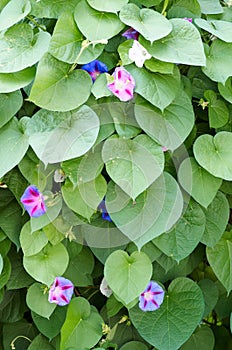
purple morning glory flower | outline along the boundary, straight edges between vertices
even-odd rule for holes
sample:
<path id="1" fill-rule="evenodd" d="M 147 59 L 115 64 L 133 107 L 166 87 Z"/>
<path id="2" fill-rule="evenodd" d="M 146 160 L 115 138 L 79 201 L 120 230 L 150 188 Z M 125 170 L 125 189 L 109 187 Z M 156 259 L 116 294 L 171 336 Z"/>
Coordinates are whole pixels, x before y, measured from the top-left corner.
<path id="1" fill-rule="evenodd" d="M 192 18 L 183 17 L 185 18 L 182 18 L 188 21 L 188 22 L 192 23 Z"/>
<path id="2" fill-rule="evenodd" d="M 102 217 L 103 219 L 108 221 L 111 222 L 112 222 L 112 221 L 109 214 L 108 214 L 105 203 L 105 199 L 103 199 L 100 203 L 98 207 L 98 210 L 102 213 Z"/>
<path id="3" fill-rule="evenodd" d="M 128 38 L 126 39 L 131 39 L 138 40 L 139 32 L 138 32 L 134 29 L 132 28 L 130 28 L 126 30 L 122 35 L 122 36 Z"/>
<path id="4" fill-rule="evenodd" d="M 27 187 L 20 200 L 23 205 L 25 209 L 31 217 L 38 217 L 46 213 L 46 208 L 43 195 L 40 192 L 35 185 L 31 185 Z"/>
<path id="5" fill-rule="evenodd" d="M 139 301 L 139 306 L 141 310 L 146 311 L 153 311 L 158 309 L 162 303 L 164 298 L 164 291 L 160 285 L 156 282 L 154 281 L 150 281 L 144 292 L 140 294 Z"/>
<path id="6" fill-rule="evenodd" d="M 72 297 L 74 289 L 74 287 L 73 283 L 69 280 L 63 277 L 56 277 L 54 282 L 51 287 L 49 291 L 49 295 L 48 300 L 51 303 L 55 303 L 58 305 L 63 306 L 69 304 L 70 301 Z"/>
<path id="7" fill-rule="evenodd" d="M 108 69 L 106 65 L 102 62 L 98 60 L 95 60 L 91 62 L 82 66 L 81 69 L 82 69 L 88 72 L 92 78 L 93 82 L 97 79 L 98 76 L 102 73 L 108 72 Z"/>

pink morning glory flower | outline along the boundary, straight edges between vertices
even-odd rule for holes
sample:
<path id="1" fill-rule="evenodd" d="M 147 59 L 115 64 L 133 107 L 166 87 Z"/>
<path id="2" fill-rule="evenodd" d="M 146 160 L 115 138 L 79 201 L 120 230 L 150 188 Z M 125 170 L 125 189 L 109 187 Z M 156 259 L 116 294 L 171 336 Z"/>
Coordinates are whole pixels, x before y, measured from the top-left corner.
<path id="1" fill-rule="evenodd" d="M 91 62 L 82 66 L 81 69 L 87 71 L 89 73 L 92 78 L 93 82 L 95 81 L 98 76 L 102 73 L 108 72 L 108 69 L 106 65 L 102 62 L 98 60 L 95 60 Z"/>
<path id="2" fill-rule="evenodd" d="M 130 73 L 123 67 L 117 67 L 114 72 L 113 75 L 108 78 L 108 81 L 107 86 L 110 91 L 122 101 L 127 101 L 132 99 L 133 97 L 133 91 L 135 86 L 135 82 L 134 79 Z"/>
<path id="3" fill-rule="evenodd" d="M 25 209 L 31 217 L 38 217 L 46 213 L 46 208 L 43 195 L 40 192 L 35 185 L 31 185 L 27 187 L 20 200 L 23 205 Z"/>
<path id="4" fill-rule="evenodd" d="M 51 287 L 49 291 L 49 295 L 48 300 L 50 303 L 54 303 L 60 306 L 68 305 L 72 297 L 74 289 L 74 287 L 73 283 L 69 280 L 63 277 L 56 277 L 54 282 Z"/>
<path id="5" fill-rule="evenodd" d="M 188 22 L 192 23 L 192 18 L 183 17 L 185 18 L 182 18 L 188 21 Z"/>
<path id="6" fill-rule="evenodd" d="M 152 57 L 144 47 L 136 40 L 135 39 L 132 46 L 133 47 L 129 49 L 129 58 L 133 61 L 134 61 L 137 67 L 143 67 L 144 62 Z"/>
<path id="7" fill-rule="evenodd" d="M 122 35 L 124 37 L 128 39 L 131 39 L 138 40 L 139 32 L 138 32 L 134 29 L 132 28 L 130 28 L 126 30 Z"/>
<path id="8" fill-rule="evenodd" d="M 146 311 L 153 311 L 158 309 L 163 302 L 164 296 L 164 291 L 160 285 L 156 282 L 154 281 L 150 281 L 144 292 L 140 294 L 139 301 L 139 306 L 141 310 Z"/>

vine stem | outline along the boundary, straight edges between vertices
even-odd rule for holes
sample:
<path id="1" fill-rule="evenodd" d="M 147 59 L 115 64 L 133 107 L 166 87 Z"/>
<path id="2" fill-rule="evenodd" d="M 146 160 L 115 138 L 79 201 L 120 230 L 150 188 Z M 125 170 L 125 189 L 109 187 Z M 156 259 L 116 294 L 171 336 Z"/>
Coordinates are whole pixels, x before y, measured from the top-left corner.
<path id="1" fill-rule="evenodd" d="M 46 29 L 42 26 L 32 17 L 28 15 L 25 17 L 32 22 L 35 26 L 46 32 Z"/>
<path id="2" fill-rule="evenodd" d="M 163 8 L 161 14 L 165 16 L 166 16 L 166 10 L 168 6 L 169 2 L 169 0 L 165 0 L 164 3 Z"/>
<path id="3" fill-rule="evenodd" d="M 16 350 L 15 343 L 17 339 L 22 338 L 26 339 L 27 340 L 31 343 L 33 341 L 31 339 L 25 336 L 21 335 L 18 336 L 12 340 L 11 344 L 10 345 L 12 350 Z"/>

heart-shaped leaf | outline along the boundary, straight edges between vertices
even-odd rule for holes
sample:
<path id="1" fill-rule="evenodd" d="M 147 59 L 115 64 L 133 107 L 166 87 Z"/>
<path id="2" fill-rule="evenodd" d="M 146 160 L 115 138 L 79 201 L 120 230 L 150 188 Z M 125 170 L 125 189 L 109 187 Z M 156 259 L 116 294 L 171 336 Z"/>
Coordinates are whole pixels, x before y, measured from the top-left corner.
<path id="1" fill-rule="evenodd" d="M 209 263 L 217 277 L 226 289 L 229 294 L 232 289 L 232 241 L 231 232 L 225 232 L 225 233 L 218 243 L 213 247 L 206 247 L 207 258 Z"/>
<path id="2" fill-rule="evenodd" d="M 227 145 L 232 145 L 232 133 L 224 131 L 217 133 L 214 137 L 210 135 L 206 134 L 198 137 L 194 144 L 193 149 L 195 157 L 198 163 L 205 169 L 210 173 L 216 177 L 231 181 L 232 179 L 232 161 L 231 163 L 232 155 L 232 148 Z"/>
<path id="3" fill-rule="evenodd" d="M 150 260 L 146 254 L 142 252 L 133 252 L 130 257 L 126 252 L 121 250 L 117 250 L 110 255 L 105 262 L 104 275 L 106 279 L 108 284 L 113 291 L 115 295 L 124 305 L 128 305 L 130 303 L 143 292 L 149 282 L 152 272 L 152 265 Z"/>
<path id="4" fill-rule="evenodd" d="M 18 90 L 19 89 L 28 85 L 34 78 L 36 70 L 34 66 L 32 66 L 24 69 L 18 72 L 12 73 L 0 73 L 0 93 L 7 93 Z"/>
<path id="5" fill-rule="evenodd" d="M 181 346 L 180 350 L 213 350 L 214 348 L 215 341 L 214 334 L 210 327 L 206 325 L 200 325 L 196 330 L 188 340 L 188 341 Z"/>
<path id="6" fill-rule="evenodd" d="M 112 180 L 113 180 L 134 200 L 141 193 L 153 183 L 162 173 L 164 165 L 164 159 L 161 147 L 148 137 L 144 135 L 140 135 L 133 140 L 128 140 L 121 138 L 113 137 L 105 141 L 102 151 L 102 158 L 106 165 L 106 169 Z"/>
<path id="7" fill-rule="evenodd" d="M 45 17 L 46 18 L 57 18 L 61 16 L 64 12 L 65 11 L 69 12 L 73 12 L 79 0 L 69 0 L 68 2 L 65 0 L 58 0 L 60 1 L 54 0 L 30 0 L 32 7 L 32 9 L 31 14 L 35 16 L 36 17 L 41 18 Z"/>
<path id="8" fill-rule="evenodd" d="M 228 123 L 229 117 L 229 111 L 226 104 L 225 103 L 222 99 L 218 99 L 216 94 L 214 91 L 210 90 L 206 90 L 204 94 L 204 95 L 208 102 L 208 106 L 209 122 L 210 128 L 219 128 L 223 126 Z"/>
<path id="9" fill-rule="evenodd" d="M 220 20 L 211 20 L 207 21 L 204 19 L 200 18 L 196 18 L 194 21 L 197 26 L 210 33 L 216 37 L 226 42 L 232 42 L 232 39 L 230 34 L 232 30 L 232 23 L 226 21 Z"/>
<path id="10" fill-rule="evenodd" d="M 12 1 L 8 1 L 8 3 L 3 9 L 0 14 L 0 31 L 4 30 L 12 26 L 28 15 L 31 10 L 30 0 L 10 0 Z"/>
<path id="11" fill-rule="evenodd" d="M 144 312 L 138 308 L 138 305 L 129 311 L 130 319 L 142 337 L 148 342 L 160 350 L 177 350 L 191 335 L 201 320 L 204 310 L 204 301 L 202 293 L 198 285 L 188 278 L 176 278 L 169 286 L 168 292 L 161 307 L 157 310 L 152 312 Z"/>
<path id="12" fill-rule="evenodd" d="M 43 108 L 54 111 L 61 111 L 63 112 L 72 110 L 85 103 L 88 98 L 89 97 L 92 85 L 92 80 L 89 74 L 85 71 L 81 69 L 71 71 L 71 66 L 68 64 L 57 60 L 51 55 L 47 53 L 43 57 L 39 62 L 35 79 L 30 95 L 28 99 L 37 105 Z"/>
<path id="13" fill-rule="evenodd" d="M 39 283 L 33 283 L 29 288 L 27 292 L 26 302 L 27 302 L 28 307 L 39 315 L 45 318 L 49 319 L 50 315 L 52 314 L 56 307 L 56 304 L 52 303 L 49 303 L 48 298 L 48 294 L 44 292 L 44 286 Z"/>
<path id="14" fill-rule="evenodd" d="M 0 105 L 1 115 L 0 124 L 0 128 L 8 122 L 16 113 L 21 108 L 23 101 L 22 95 L 20 91 L 14 91 L 16 92 L 0 94 Z M 1 78 L 1 73 L 0 75 L 0 80 Z"/>
<path id="15" fill-rule="evenodd" d="M 153 42 L 166 36 L 172 31 L 172 26 L 171 22 L 158 12 L 151 9 L 142 8 L 144 9 L 139 9 L 139 7 L 134 4 L 126 4 L 121 10 L 119 16 L 121 21 L 126 24 L 138 31 L 144 38 L 152 42 Z"/>
<path id="16" fill-rule="evenodd" d="M 220 93 L 224 99 L 231 103 L 232 103 L 232 77 L 230 77 L 226 80 L 226 84 L 218 83 L 218 88 Z"/>
<path id="17" fill-rule="evenodd" d="M 94 41 L 104 39 L 109 39 L 117 34 L 122 30 L 124 26 L 122 22 L 121 22 L 116 14 L 105 12 L 101 12 L 97 11 L 91 7 L 89 5 L 86 0 L 81 0 L 75 8 L 74 17 L 78 27 L 87 39 Z M 88 23 L 88 25 L 85 24 Z"/>
<path id="18" fill-rule="evenodd" d="M 197 163 L 193 157 L 191 157 L 184 160 L 181 164 L 178 170 L 178 178 L 182 187 L 199 203 L 206 208 L 212 202 L 214 198 L 222 183 L 222 180 L 214 176 L 209 173 Z"/>

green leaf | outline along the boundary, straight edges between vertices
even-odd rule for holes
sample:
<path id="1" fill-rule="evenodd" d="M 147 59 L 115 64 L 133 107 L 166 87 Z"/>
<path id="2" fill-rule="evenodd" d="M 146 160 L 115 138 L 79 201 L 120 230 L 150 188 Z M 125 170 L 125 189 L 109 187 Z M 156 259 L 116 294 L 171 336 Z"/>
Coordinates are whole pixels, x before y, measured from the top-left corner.
<path id="1" fill-rule="evenodd" d="M 0 73 L 0 93 L 8 93 L 14 91 L 15 91 L 28 85 L 34 79 L 35 73 L 36 70 L 34 66 L 33 67 L 29 67 L 22 70 L 18 72 L 12 73 Z"/>
<path id="2" fill-rule="evenodd" d="M 123 345 L 120 349 L 121 350 L 148 350 L 147 346 L 145 344 L 138 341 L 131 341 Z"/>
<path id="3" fill-rule="evenodd" d="M 195 202 L 191 201 L 188 206 L 182 217 L 177 222 L 172 230 L 167 232 L 156 238 L 153 241 L 158 248 L 168 256 L 172 257 L 174 259 L 178 262 L 188 256 L 195 249 L 199 242 L 203 234 L 205 227 L 205 217 L 204 213 L 199 205 Z"/>
<path id="4" fill-rule="evenodd" d="M 204 309 L 204 300 L 200 289 L 192 280 L 185 278 L 176 278 L 169 286 L 168 292 L 161 307 L 157 310 L 153 312 L 144 312 L 137 307 L 137 306 L 130 310 L 130 319 L 142 337 L 151 344 L 161 350 L 177 350 L 191 335 L 201 320 Z"/>
<path id="5" fill-rule="evenodd" d="M 16 291 L 5 291 L 3 301 L 1 302 L 0 313 L 0 318 L 2 323 L 12 323 L 16 322 L 22 318 L 24 314 L 27 309 L 25 301 L 25 290 L 21 290 Z"/>
<path id="6" fill-rule="evenodd" d="M 47 350 L 53 350 L 55 349 L 43 335 L 40 334 L 35 337 L 30 345 L 29 344 L 28 350 L 36 350 L 40 349 Z"/>
<path id="7" fill-rule="evenodd" d="M 167 62 L 163 62 L 157 59 L 153 58 L 149 59 L 151 60 L 146 60 L 145 63 L 144 62 L 146 68 L 152 72 L 156 73 L 167 74 L 173 74 L 174 72 L 174 64 L 172 63 Z"/>
<path id="8" fill-rule="evenodd" d="M 35 79 L 30 95 L 28 99 L 32 102 L 41 107 L 49 110 L 65 112 L 76 108 L 86 102 L 90 94 L 90 90 L 92 86 L 92 80 L 90 76 L 86 71 L 79 69 L 75 70 L 71 70 L 71 66 L 69 64 L 59 61 L 48 53 L 47 52 L 39 62 Z"/>
<path id="9" fill-rule="evenodd" d="M 224 131 L 221 132 L 217 133 L 214 137 L 210 135 L 206 134 L 202 135 L 196 139 L 193 148 L 194 155 L 198 163 L 211 174 L 217 177 L 227 180 L 232 181 L 232 165 L 231 161 L 232 157 L 232 150 L 229 146 L 232 142 L 232 133 Z"/>
<path id="10" fill-rule="evenodd" d="M 209 122 L 210 128 L 219 128 L 223 126 L 228 122 L 229 118 L 229 111 L 226 105 L 221 99 L 217 99 L 217 96 L 215 92 L 210 90 L 206 90 L 204 94 L 205 97 L 209 103 L 208 105 L 209 117 Z"/>
<path id="11" fill-rule="evenodd" d="M 232 23 L 220 20 L 209 20 L 207 21 L 201 18 L 196 18 L 194 21 L 195 24 L 202 29 L 210 33 L 223 41 L 228 42 L 232 42 L 232 37 L 231 39 L 230 33 L 232 30 Z"/>
<path id="12" fill-rule="evenodd" d="M 24 319 L 20 320 L 20 321 L 4 325 L 4 329 L 3 331 L 4 337 L 3 339 L 4 349 L 9 350 L 10 350 L 10 345 L 13 339 L 19 335 L 24 336 L 30 339 L 33 339 L 38 333 L 38 332 L 35 326 L 30 322 L 28 322 Z M 20 349 L 26 349 L 29 345 L 29 343 L 27 339 L 23 338 L 18 338 L 17 341 L 15 345 L 19 348 L 20 345 Z"/>
<path id="13" fill-rule="evenodd" d="M 175 18 L 170 20 L 171 25 L 172 24 L 173 28 L 172 32 L 166 37 L 160 40 L 156 41 L 152 44 L 142 38 L 140 40 L 141 44 L 147 49 L 152 56 L 162 61 L 176 63 L 180 63 L 190 65 L 201 66 L 205 66 L 205 57 L 203 45 L 200 34 L 194 25 L 183 19 Z"/>
<path id="14" fill-rule="evenodd" d="M 211 80 L 225 84 L 226 80 L 232 75 L 232 68 L 230 64 L 230 60 L 232 53 L 232 43 L 228 43 L 224 42 L 219 39 L 213 41 L 210 47 L 206 51 L 206 64 L 203 64 L 202 70 Z M 221 59 L 223 54 L 223 60 Z"/>
<path id="15" fill-rule="evenodd" d="M 232 103 L 232 77 L 229 77 L 224 84 L 220 83 L 218 83 L 218 89 L 223 98 L 229 102 Z"/>
<path id="16" fill-rule="evenodd" d="M 204 297 L 205 305 L 205 309 L 203 317 L 207 317 L 214 308 L 217 303 L 219 295 L 218 289 L 213 281 L 209 279 L 203 279 L 199 281 L 198 284 L 202 291 Z"/>
<path id="17" fill-rule="evenodd" d="M 47 291 L 45 294 L 44 286 L 39 283 L 33 283 L 29 288 L 27 292 L 26 300 L 28 307 L 39 315 L 48 319 L 55 309 L 57 305 L 48 301 L 48 295 Z"/>
<path id="18" fill-rule="evenodd" d="M 195 19 L 195 17 L 200 17 L 201 15 L 201 11 L 199 3 L 197 0 L 187 1 L 187 2 L 184 0 L 175 0 L 172 5 L 168 11 L 168 18 L 179 18 L 177 17 L 185 18 L 183 17 L 191 18 Z"/>
<path id="19" fill-rule="evenodd" d="M 156 180 L 162 173 L 164 165 L 164 159 L 161 147 L 148 137 L 144 135 L 136 137 L 134 140 L 127 140 L 120 138 L 112 137 L 105 141 L 102 151 L 102 158 L 106 165 L 106 169 L 111 179 L 119 185 L 133 200 Z"/>
<path id="20" fill-rule="evenodd" d="M 229 204 L 226 197 L 222 192 L 218 192 L 215 197 L 211 204 L 210 204 L 206 210 L 204 210 L 206 218 L 206 225 L 204 233 L 201 239 L 201 242 L 210 247 L 212 247 L 219 241 L 225 230 L 228 223 L 230 212 Z"/>
<path id="21" fill-rule="evenodd" d="M 65 320 L 66 314 L 66 307 L 57 307 L 51 315 L 49 319 L 47 319 L 33 312 L 34 311 L 31 312 L 33 321 L 40 332 L 51 340 L 52 339 L 57 335 L 58 335 L 63 324 Z"/>
<path id="22" fill-rule="evenodd" d="M 46 32 L 41 31 L 34 35 L 32 27 L 28 24 L 24 23 L 20 23 L 15 25 L 7 30 L 4 34 L 0 39 L 0 73 L 8 73 L 17 72 L 25 68 L 33 65 L 40 60 L 43 55 L 48 49 L 50 38 L 50 34 Z"/>
<path id="23" fill-rule="evenodd" d="M 88 46 L 81 54 L 77 61 L 76 60 L 80 52 L 84 38 L 82 34 L 79 30 L 76 24 L 72 13 L 63 13 L 59 18 L 54 29 L 49 48 L 49 52 L 57 59 L 71 64 L 75 62 L 79 64 L 84 64 L 92 61 L 98 57 L 103 51 L 104 45 L 100 44 Z"/>
<path id="24" fill-rule="evenodd" d="M 125 305 L 127 305 L 140 295 L 146 287 L 150 280 L 152 273 L 152 265 L 149 259 L 145 253 L 141 252 L 134 252 L 129 256 L 126 252 L 121 250 L 118 250 L 114 252 L 107 258 L 104 269 L 104 275 L 106 279 L 108 284 L 113 291 L 116 297 L 120 301 Z"/>
<path id="25" fill-rule="evenodd" d="M 0 131 L 0 155 L 1 163 L 0 174 L 0 178 L 20 162 L 26 152 L 28 148 L 28 138 L 20 129 L 18 120 L 14 117 L 10 122 L 5 125 Z"/>
<path id="26" fill-rule="evenodd" d="M 31 10 L 30 0 L 11 0 L 3 9 L 0 14 L 0 31 L 4 30 L 12 26 L 21 20 L 28 15 Z"/>
<path id="27" fill-rule="evenodd" d="M 42 160 L 45 164 L 50 163 L 54 163 L 70 159 L 81 156 L 87 152 L 95 143 L 99 130 L 100 123 L 98 117 L 92 109 L 84 105 L 77 110 L 64 113 L 52 112 L 41 110 L 28 120 L 26 127 L 26 133 L 30 136 L 29 141 L 31 146 L 40 160 Z"/>
<path id="28" fill-rule="evenodd" d="M 23 100 L 22 95 L 20 91 L 16 91 L 11 93 L 6 93 L 0 94 L 0 107 L 1 113 L 0 128 L 8 122 L 18 111 L 21 107 L 23 103 Z"/>
<path id="29" fill-rule="evenodd" d="M 100 74 L 100 76 L 98 76 L 92 87 L 91 91 L 95 98 L 98 99 L 102 97 L 108 96 L 112 96 L 113 95 L 111 91 L 107 88 L 107 77 L 106 73 L 102 73 L 104 74 Z"/>
<path id="30" fill-rule="evenodd" d="M 102 325 L 103 321 L 101 317 L 95 308 L 96 307 L 91 306 L 87 300 L 81 297 L 79 297 L 71 300 L 71 301 L 68 307 L 67 316 L 65 321 L 61 330 L 61 337 L 60 350 L 64 350 L 74 348 L 75 350 L 78 340 L 78 350 L 85 350 L 91 348 L 98 343 L 102 336 Z"/>
<path id="31" fill-rule="evenodd" d="M 135 88 L 135 92 L 136 92 L 162 111 L 173 101 L 179 89 L 180 79 L 179 72 L 177 68 L 174 70 L 174 74 L 166 74 L 152 73 L 143 68 L 139 68 L 134 65 L 129 65 L 131 66 L 127 66 L 127 70 L 131 73 L 135 80 L 136 84 Z"/>
<path id="32" fill-rule="evenodd" d="M 123 66 L 130 64 L 133 62 L 129 57 L 129 49 L 133 47 L 132 46 L 134 41 L 135 40 L 129 39 L 121 43 L 118 47 L 118 52 Z"/>
<path id="33" fill-rule="evenodd" d="M 65 0 L 58 0 L 60 1 L 54 0 L 39 0 L 41 1 L 35 0 L 30 0 L 32 7 L 32 14 L 37 17 L 41 18 L 45 17 L 46 18 L 57 18 L 61 16 L 64 12 L 64 11 L 69 12 L 73 12 L 76 6 L 79 2 L 81 0 L 69 0 L 68 2 Z"/>
<path id="34" fill-rule="evenodd" d="M 31 226 L 29 220 L 23 227 L 20 234 L 20 241 L 21 247 L 25 256 L 35 255 L 35 254 L 39 253 L 44 246 L 48 243 L 48 240 L 46 235 L 42 230 L 33 232 L 33 235 L 31 232 Z"/>
<path id="35" fill-rule="evenodd" d="M 200 4 L 202 13 L 207 14 L 218 14 L 223 12 L 223 9 L 221 5 L 220 4 L 219 0 L 213 0 L 215 1 L 207 0 L 198 0 L 199 4 Z"/>
<path id="36" fill-rule="evenodd" d="M 199 203 L 206 208 L 213 200 L 222 183 L 222 180 L 214 176 L 209 173 L 197 163 L 193 157 L 191 157 L 184 160 L 181 164 L 178 170 L 178 178 L 182 187 Z"/>
<path id="37" fill-rule="evenodd" d="M 66 180 L 65 184 L 62 188 L 62 193 L 64 200 L 69 208 L 78 214 L 90 220 L 90 218 L 96 210 L 99 204 L 103 198 L 105 194 L 107 189 L 107 185 L 105 180 L 103 176 L 99 175 L 96 179 L 88 182 L 79 184 L 79 186 L 75 187 L 73 185 L 69 180 Z"/>
<path id="38" fill-rule="evenodd" d="M 29 183 L 33 184 L 42 191 L 45 189 L 47 183 L 47 179 L 46 175 L 49 174 L 45 171 L 43 163 L 38 159 L 37 160 L 35 156 L 35 159 L 32 159 L 26 154 L 23 158 L 18 165 L 18 167 L 20 171 L 24 177 Z"/>
<path id="39" fill-rule="evenodd" d="M 11 273 L 11 264 L 9 258 L 6 256 L 3 260 L 3 269 L 0 276 L 0 289 L 2 289 L 7 283 L 10 277 Z"/>
<path id="40" fill-rule="evenodd" d="M 105 12 L 101 12 L 97 11 L 88 5 L 87 0 L 81 0 L 75 9 L 74 17 L 78 27 L 85 37 L 91 41 L 96 41 L 104 39 L 109 39 L 119 33 L 124 27 L 124 26 L 121 22 L 116 14 Z M 85 24 L 88 23 L 88 25 Z"/>
<path id="41" fill-rule="evenodd" d="M 87 0 L 88 4 L 93 8 L 99 11 L 107 12 L 111 12 L 116 13 L 121 10 L 121 9 L 124 5 L 128 3 L 128 0 L 115 0 L 108 2 L 104 0 Z"/>
<path id="42" fill-rule="evenodd" d="M 178 94 L 174 100 L 162 113 L 156 108 L 149 104 L 144 100 L 137 99 L 135 107 L 135 116 L 137 121 L 140 126 L 150 137 L 161 145 L 173 151 L 181 145 L 190 133 L 194 125 L 194 114 L 191 101 L 183 90 L 179 90 Z"/>
<path id="43" fill-rule="evenodd" d="M 138 31 L 143 37 L 151 42 L 151 43 L 164 37 L 168 35 L 172 30 L 172 25 L 170 21 L 169 21 L 162 15 L 160 13 L 150 9 L 142 8 L 144 9 L 139 9 L 139 7 L 134 4 L 126 4 L 121 10 L 119 16 L 121 21 L 131 27 Z"/>
<path id="44" fill-rule="evenodd" d="M 207 258 L 211 267 L 219 280 L 223 285 L 226 289 L 229 294 L 232 289 L 232 272 L 231 274 L 232 268 L 232 241 L 231 232 L 225 232 L 225 233 L 218 243 L 213 247 L 207 247 L 206 250 Z"/>
<path id="45" fill-rule="evenodd" d="M 214 345 L 215 343 L 213 331 L 207 326 L 205 325 L 200 325 L 196 330 L 187 341 L 187 342 L 182 345 L 180 349 L 181 350 L 215 350 Z"/>
<path id="46" fill-rule="evenodd" d="M 22 225 L 22 210 L 21 208 L 16 201 L 12 201 L 11 204 L 0 210 L 0 226 L 9 239 L 16 245 L 19 250 L 20 247 L 19 239 L 19 235 Z"/>
<path id="47" fill-rule="evenodd" d="M 55 246 L 48 244 L 38 253 L 32 256 L 24 256 L 23 263 L 24 267 L 29 274 L 38 281 L 45 284 L 49 286 L 53 283 L 55 278 L 62 275 L 65 271 L 68 265 L 69 257 L 66 249 L 62 243 L 60 243 Z"/>

